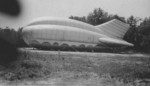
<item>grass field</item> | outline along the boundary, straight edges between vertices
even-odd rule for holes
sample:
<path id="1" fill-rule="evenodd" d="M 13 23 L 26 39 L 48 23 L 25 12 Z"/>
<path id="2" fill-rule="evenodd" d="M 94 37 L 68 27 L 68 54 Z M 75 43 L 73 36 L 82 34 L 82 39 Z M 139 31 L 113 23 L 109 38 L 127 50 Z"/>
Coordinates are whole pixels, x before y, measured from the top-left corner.
<path id="1" fill-rule="evenodd" d="M 21 50 L 20 53 L 18 60 L 6 67 L 0 67 L 0 74 L 2 81 L 0 82 L 5 84 L 2 85 L 9 84 L 14 84 L 19 86 L 22 85 L 41 86 L 45 84 L 44 86 L 50 86 L 48 85 L 57 86 L 150 86 L 149 82 L 150 76 L 150 56 L 141 54 L 120 54 L 102 53 L 98 53 L 76 52 L 66 52 L 58 51 L 60 52 L 50 51 L 49 51 L 27 50 Z M 6 83 L 4 83 L 3 79 L 4 81 L 5 79 Z"/>

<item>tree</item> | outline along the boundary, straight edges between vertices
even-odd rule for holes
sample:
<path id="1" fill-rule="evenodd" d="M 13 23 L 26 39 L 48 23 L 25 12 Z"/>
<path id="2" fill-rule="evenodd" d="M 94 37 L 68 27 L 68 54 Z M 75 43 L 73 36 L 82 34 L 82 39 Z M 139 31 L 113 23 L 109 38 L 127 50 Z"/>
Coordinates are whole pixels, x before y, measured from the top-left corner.
<path id="1" fill-rule="evenodd" d="M 87 17 L 87 22 L 90 24 L 94 25 L 98 25 L 103 23 L 109 21 L 108 18 L 108 13 L 103 11 L 101 8 L 98 8 L 94 9 L 95 10 L 91 13 L 89 13 L 89 15 Z"/>
<path id="2" fill-rule="evenodd" d="M 22 27 L 17 30 L 17 35 L 18 47 L 28 47 L 28 45 L 24 42 L 23 38 L 22 33 L 23 28 Z"/>
<path id="3" fill-rule="evenodd" d="M 131 16 L 127 19 L 127 23 L 131 26 L 129 27 L 137 27 L 139 22 L 141 21 L 141 18 L 132 16 Z"/>
<path id="4" fill-rule="evenodd" d="M 142 38 L 140 37 L 140 33 L 138 31 L 138 24 L 141 19 L 137 17 L 131 16 L 127 19 L 126 23 L 127 22 L 130 26 L 130 27 L 126 34 L 125 33 L 124 39 L 134 44 L 136 45 L 134 46 L 139 45 L 138 42 L 138 41 L 142 40 L 138 38 Z"/>
<path id="5" fill-rule="evenodd" d="M 86 23 L 88 23 L 94 25 L 98 25 L 104 23 L 113 19 L 117 19 L 122 21 L 125 22 L 125 18 L 123 17 L 121 17 L 117 15 L 113 15 L 109 14 L 101 9 L 102 8 L 97 8 L 92 11 L 94 12 L 89 13 L 88 16 L 79 17 L 77 16 L 71 16 L 68 18 L 73 19 L 85 22 Z"/>
<path id="6" fill-rule="evenodd" d="M 139 27 L 140 32 L 144 35 L 150 35 L 150 18 L 145 18 L 143 21 L 143 23 L 142 21 Z"/>
<path id="7" fill-rule="evenodd" d="M 144 22 L 141 22 L 140 26 L 138 27 L 139 29 L 139 33 L 141 33 L 142 37 L 142 41 L 140 42 L 140 46 L 143 51 L 150 52 L 150 18 L 146 18 L 142 21 Z"/>
<path id="8" fill-rule="evenodd" d="M 87 21 L 85 16 L 81 17 L 73 16 L 68 17 L 71 19 L 72 19 L 84 22 L 86 23 Z"/>
<path id="9" fill-rule="evenodd" d="M 140 18 L 132 16 L 130 16 L 127 20 L 127 22 L 130 26 L 130 28 L 126 34 L 124 38 L 126 40 L 134 44 L 134 49 L 140 51 L 145 52 L 149 52 L 150 46 L 150 18 L 146 18 L 143 20 Z M 139 23 L 140 22 L 142 23 Z"/>

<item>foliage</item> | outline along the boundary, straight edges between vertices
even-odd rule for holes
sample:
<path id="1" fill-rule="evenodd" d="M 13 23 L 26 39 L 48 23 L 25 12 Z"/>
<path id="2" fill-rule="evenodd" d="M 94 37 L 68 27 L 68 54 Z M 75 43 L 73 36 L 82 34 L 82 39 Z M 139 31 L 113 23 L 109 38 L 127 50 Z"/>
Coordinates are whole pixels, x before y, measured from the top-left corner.
<path id="1" fill-rule="evenodd" d="M 13 45 L 17 47 L 23 47 L 27 46 L 23 40 L 21 33 L 22 32 L 22 28 L 19 28 L 17 31 L 13 28 L 5 27 L 7 28 L 0 28 L 0 38 L 4 39 L 5 40 Z"/>
<path id="2" fill-rule="evenodd" d="M 141 52 L 150 52 L 150 18 L 146 18 L 143 20 L 139 18 L 131 16 L 131 18 L 130 16 L 127 20 L 127 24 L 128 23 L 130 24 L 130 28 L 126 34 L 124 38 L 126 40 L 134 44 L 134 49 Z M 138 24 L 139 22 L 139 26 Z"/>
<path id="3" fill-rule="evenodd" d="M 18 42 L 17 41 L 17 35 L 15 30 L 13 29 L 9 29 L 7 26 L 5 29 L 1 29 L 0 27 L 0 65 L 6 66 L 17 59 L 18 53 L 16 46 Z"/>
<path id="4" fill-rule="evenodd" d="M 72 16 L 68 17 L 71 19 L 79 20 L 80 21 L 94 25 L 98 25 L 106 22 L 113 19 L 117 19 L 122 21 L 125 22 L 125 18 L 123 17 L 121 17 L 117 15 L 110 15 L 106 12 L 104 11 L 100 8 L 97 8 L 92 11 L 94 12 L 89 13 L 87 17 L 83 16 L 84 17 Z"/>
<path id="5" fill-rule="evenodd" d="M 51 69 L 49 67 L 51 66 L 49 65 L 45 62 L 44 61 L 42 58 L 38 59 L 38 57 L 35 57 L 38 55 L 34 54 L 30 55 L 30 53 L 26 52 L 21 52 L 20 50 L 19 55 L 17 60 L 16 60 L 12 63 L 8 65 L 6 70 L 4 69 L 5 72 L 2 74 L 0 74 L 0 76 L 4 78 L 6 80 L 13 81 L 17 80 L 30 79 L 34 79 L 40 77 L 44 77 L 48 75 L 49 74 L 50 74 Z"/>

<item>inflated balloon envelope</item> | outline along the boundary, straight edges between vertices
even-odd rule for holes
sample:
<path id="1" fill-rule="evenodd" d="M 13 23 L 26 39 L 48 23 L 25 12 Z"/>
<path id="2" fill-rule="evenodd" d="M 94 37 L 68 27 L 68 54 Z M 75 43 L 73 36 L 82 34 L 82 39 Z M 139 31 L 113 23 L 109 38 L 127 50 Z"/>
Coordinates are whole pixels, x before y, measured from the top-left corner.
<path id="1" fill-rule="evenodd" d="M 122 39 L 124 35 L 127 31 L 129 29 L 129 25 L 126 24 L 116 19 L 110 21 L 100 25 L 96 26 L 95 26 L 85 23 L 75 20 L 62 18 L 48 17 L 41 17 L 43 18 L 39 18 L 32 21 L 23 28 L 23 37 L 26 43 L 31 46 L 37 45 L 41 47 L 45 46 L 45 44 L 53 46 L 54 45 L 57 43 L 60 46 L 66 44 L 64 45 L 73 46 L 79 46 L 84 45 L 85 47 L 90 46 L 94 47 L 98 45 L 112 47 L 129 46 L 133 46 L 133 44 L 129 43 Z"/>

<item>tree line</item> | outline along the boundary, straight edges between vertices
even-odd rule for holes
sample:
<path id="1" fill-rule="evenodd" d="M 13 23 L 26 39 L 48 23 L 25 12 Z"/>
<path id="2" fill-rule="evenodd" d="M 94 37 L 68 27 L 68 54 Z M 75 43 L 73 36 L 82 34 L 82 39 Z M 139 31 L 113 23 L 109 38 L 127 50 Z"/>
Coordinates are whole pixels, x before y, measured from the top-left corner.
<path id="1" fill-rule="evenodd" d="M 2 43 L 3 43 L 2 40 L 3 40 L 15 46 L 16 47 L 27 47 L 27 46 L 22 37 L 21 33 L 23 28 L 20 28 L 17 30 L 13 28 L 7 27 L 3 28 L 0 28 L 0 39 L 3 39 L 1 40 L 0 41 Z"/>
<path id="2" fill-rule="evenodd" d="M 144 18 L 144 19 L 137 17 L 136 17 L 132 15 L 131 16 L 127 18 L 120 16 L 116 14 L 114 15 L 110 14 L 107 12 L 106 12 L 100 8 L 96 8 L 93 10 L 94 11 L 90 13 L 86 16 L 78 17 L 80 16 L 71 16 L 68 18 L 73 19 L 80 21 L 93 25 L 97 25 L 102 24 L 109 21 L 113 19 L 117 19 L 130 25 L 130 27 L 126 34 L 125 33 L 124 40 L 125 40 L 134 44 L 134 47 L 132 47 L 133 50 L 143 52 L 150 52 L 150 17 L 148 18 Z"/>

